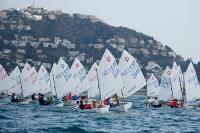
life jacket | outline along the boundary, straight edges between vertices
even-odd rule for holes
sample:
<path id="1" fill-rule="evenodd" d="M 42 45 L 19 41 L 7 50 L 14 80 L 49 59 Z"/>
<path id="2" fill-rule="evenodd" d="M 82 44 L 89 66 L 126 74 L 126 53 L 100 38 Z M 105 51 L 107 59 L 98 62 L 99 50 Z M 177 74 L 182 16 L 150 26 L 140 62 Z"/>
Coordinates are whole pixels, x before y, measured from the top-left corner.
<path id="1" fill-rule="evenodd" d="M 108 105 L 109 103 L 110 98 L 108 98 L 104 100 L 104 105 Z"/>
<path id="2" fill-rule="evenodd" d="M 178 102 L 177 104 L 176 99 L 175 101 L 174 99 L 170 101 L 170 106 L 171 108 L 176 107 L 178 107 Z"/>
<path id="3" fill-rule="evenodd" d="M 67 100 L 72 100 L 72 96 L 71 93 L 67 96 Z"/>

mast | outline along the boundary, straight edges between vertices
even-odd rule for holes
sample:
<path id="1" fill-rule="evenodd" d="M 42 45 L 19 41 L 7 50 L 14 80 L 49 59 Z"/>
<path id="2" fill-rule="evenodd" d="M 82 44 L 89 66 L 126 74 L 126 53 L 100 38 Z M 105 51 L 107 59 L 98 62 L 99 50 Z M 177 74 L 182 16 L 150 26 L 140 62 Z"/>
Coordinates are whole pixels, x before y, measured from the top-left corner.
<path id="1" fill-rule="evenodd" d="M 173 91 L 172 88 L 172 83 L 170 75 L 169 77 L 171 86 L 172 98 L 174 99 Z"/>
<path id="2" fill-rule="evenodd" d="M 184 94 L 184 89 L 181 85 L 181 80 L 179 76 L 179 81 L 181 90 L 182 96 L 182 106 L 184 103 L 184 95 L 183 92 Z"/>
<path id="3" fill-rule="evenodd" d="M 21 76 L 19 75 L 20 82 L 20 86 L 22 93 L 22 98 L 24 98 L 23 93 L 22 84 L 21 80 Z"/>
<path id="4" fill-rule="evenodd" d="M 54 86 L 55 91 L 56 95 L 56 98 L 58 98 L 57 95 L 57 91 L 55 85 L 54 74 L 52 72 Z"/>
<path id="5" fill-rule="evenodd" d="M 101 103 L 102 102 L 101 97 L 101 92 L 99 84 L 99 79 L 98 75 L 97 68 L 95 69 L 96 71 L 97 78 L 98 84 L 99 92 L 100 98 Z"/>

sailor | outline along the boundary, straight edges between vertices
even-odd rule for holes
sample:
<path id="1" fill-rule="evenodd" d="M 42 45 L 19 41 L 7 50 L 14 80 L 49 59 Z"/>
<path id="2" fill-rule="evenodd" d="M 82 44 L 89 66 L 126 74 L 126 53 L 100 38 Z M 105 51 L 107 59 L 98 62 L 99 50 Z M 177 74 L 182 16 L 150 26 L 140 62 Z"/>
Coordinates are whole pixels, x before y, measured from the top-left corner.
<path id="1" fill-rule="evenodd" d="M 178 107 L 178 104 L 177 99 L 173 99 L 171 100 L 170 101 L 170 107 L 173 108 Z"/>
<path id="2" fill-rule="evenodd" d="M 87 104 L 85 100 L 86 100 L 86 96 L 82 96 L 80 100 L 79 108 L 83 110 L 86 109 L 92 109 L 93 107 L 93 105 L 91 104 Z"/>
<path id="3" fill-rule="evenodd" d="M 33 102 L 36 98 L 35 99 L 35 94 L 34 92 L 32 96 L 31 95 Z"/>
<path id="4" fill-rule="evenodd" d="M 148 97 L 146 105 L 148 106 L 152 105 L 155 100 L 155 98 L 149 97 Z"/>
<path id="5" fill-rule="evenodd" d="M 161 107 L 161 105 L 157 97 L 156 96 L 152 104 L 152 107 L 159 108 L 157 107 Z"/>
<path id="6" fill-rule="evenodd" d="M 11 102 L 19 102 L 19 100 L 16 96 L 15 93 L 12 93 L 11 100 Z"/>
<path id="7" fill-rule="evenodd" d="M 5 97 L 3 96 L 5 95 L 3 91 L 0 96 L 0 99 Z"/>
<path id="8" fill-rule="evenodd" d="M 40 105 L 49 105 L 51 103 L 49 101 L 45 101 L 44 99 L 44 95 L 42 93 L 39 98 Z"/>

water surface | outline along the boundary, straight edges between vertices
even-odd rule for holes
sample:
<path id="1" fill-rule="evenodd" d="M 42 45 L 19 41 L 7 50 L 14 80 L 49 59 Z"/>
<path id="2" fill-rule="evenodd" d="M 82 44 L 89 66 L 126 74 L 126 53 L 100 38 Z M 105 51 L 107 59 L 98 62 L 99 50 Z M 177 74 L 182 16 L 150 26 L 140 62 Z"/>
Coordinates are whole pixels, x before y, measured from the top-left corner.
<path id="1" fill-rule="evenodd" d="M 145 96 L 133 96 L 132 100 L 134 105 L 132 109 L 127 113 L 123 112 L 112 112 L 104 114 L 93 112 L 81 112 L 69 107 L 60 108 L 53 106 L 26 105 L 21 105 L 17 104 L 7 103 L 0 101 L 0 132 L 4 132 L 7 133 L 12 132 L 29 133 L 45 133 L 43 132 L 53 133 L 57 132 L 86 133 L 98 132 L 101 133 L 114 132 L 118 133 L 139 132 L 200 132 L 200 110 L 196 109 L 174 109 L 166 108 L 154 109 L 145 107 Z"/>

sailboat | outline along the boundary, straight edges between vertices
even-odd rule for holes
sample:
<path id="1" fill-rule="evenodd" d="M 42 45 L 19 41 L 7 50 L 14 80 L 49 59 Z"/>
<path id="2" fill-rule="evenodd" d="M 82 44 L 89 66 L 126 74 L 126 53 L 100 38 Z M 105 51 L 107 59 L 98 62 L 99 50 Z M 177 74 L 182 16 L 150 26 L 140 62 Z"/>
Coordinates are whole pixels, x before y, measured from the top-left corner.
<path id="1" fill-rule="evenodd" d="M 172 89 L 172 95 L 173 99 L 182 100 L 183 96 L 182 97 L 182 92 L 180 78 L 180 70 L 177 65 L 175 61 L 173 64 L 173 65 L 170 76 Z"/>
<path id="2" fill-rule="evenodd" d="M 21 78 L 22 88 L 22 95 L 24 99 L 29 99 L 23 102 L 20 103 L 26 104 L 30 102 L 31 100 L 28 98 L 35 93 L 36 94 L 38 94 L 40 91 L 41 90 L 39 84 L 37 80 L 37 73 L 34 67 L 30 67 L 30 66 L 27 62 L 22 70 Z"/>
<path id="3" fill-rule="evenodd" d="M 192 102 L 196 102 L 194 101 L 200 98 L 200 87 L 197 77 L 196 72 L 192 63 L 190 61 L 190 63 L 186 71 L 184 76 L 185 88 L 186 104 L 187 105 L 193 104 L 192 103 Z"/>
<path id="4" fill-rule="evenodd" d="M 148 106 L 146 107 L 152 107 L 150 106 L 155 107 L 157 108 L 161 106 L 159 104 L 157 105 L 153 105 L 153 104 L 158 96 L 159 94 L 159 82 L 155 76 L 156 75 L 152 74 L 151 75 L 147 81 L 147 97 L 148 97 L 146 105 Z"/>
<path id="5" fill-rule="evenodd" d="M 101 60 L 99 64 L 99 66 L 97 70 L 98 74 L 99 85 L 100 89 L 100 96 L 102 101 L 111 97 L 116 94 L 121 94 L 121 90 L 122 90 L 124 86 L 121 77 L 120 73 L 119 68 L 116 61 L 114 57 L 108 49 L 106 49 Z M 124 105 L 120 105 L 120 106 L 116 108 L 124 108 Z"/>
<path id="6" fill-rule="evenodd" d="M 75 59 L 71 67 L 72 79 L 72 89 L 71 91 L 72 95 L 77 95 L 79 96 L 80 94 L 89 90 L 89 86 L 88 81 L 86 76 L 86 72 L 83 66 L 80 61 L 76 58 Z"/>
<path id="7" fill-rule="evenodd" d="M 7 79 L 8 75 L 2 65 L 0 63 L 0 93 L 4 95 L 1 96 L 0 94 L 0 98 L 3 98 L 4 97 L 6 92 L 7 92 L 6 87 L 7 82 L 6 84 L 6 77 Z"/>
<path id="8" fill-rule="evenodd" d="M 158 97 L 159 93 L 159 83 L 157 79 L 154 74 L 151 74 L 151 75 L 147 81 L 147 96 L 150 97 Z"/>
<path id="9" fill-rule="evenodd" d="M 71 71 L 69 67 L 62 58 L 60 58 L 56 67 L 55 75 L 53 76 L 54 84 L 56 85 L 54 85 L 56 93 L 56 95 L 57 99 L 61 100 L 64 97 L 68 95 L 71 91 L 71 80 L 72 76 Z M 60 107 L 64 106 L 64 102 L 60 102 L 60 103 L 56 105 Z"/>
<path id="10" fill-rule="evenodd" d="M 46 69 L 45 69 L 43 65 L 42 64 L 37 74 L 37 79 L 41 89 L 40 92 L 40 93 L 45 94 L 49 94 L 51 90 L 50 83 L 50 79 L 49 74 Z"/>
<path id="11" fill-rule="evenodd" d="M 124 83 L 124 87 L 121 91 L 122 95 L 123 98 L 127 98 L 134 94 L 145 86 L 146 86 L 146 81 L 140 68 L 136 61 L 136 59 L 125 50 L 124 50 L 120 59 L 119 64 L 120 71 L 123 83 Z M 124 105 L 124 110 L 127 111 L 128 111 L 128 109 L 132 107 L 132 102 L 126 102 Z"/>
<path id="12" fill-rule="evenodd" d="M 167 66 L 161 78 L 161 81 L 159 91 L 159 95 L 158 99 L 165 102 L 170 101 L 168 100 L 172 99 L 171 83 L 170 77 L 171 71 L 171 69 Z"/>
<path id="13" fill-rule="evenodd" d="M 12 95 L 12 93 L 15 93 L 17 95 L 23 94 L 22 93 L 21 78 L 20 75 L 21 77 L 21 73 L 18 66 L 15 67 L 15 68 L 10 74 L 7 81 L 7 93 L 8 95 Z"/>

